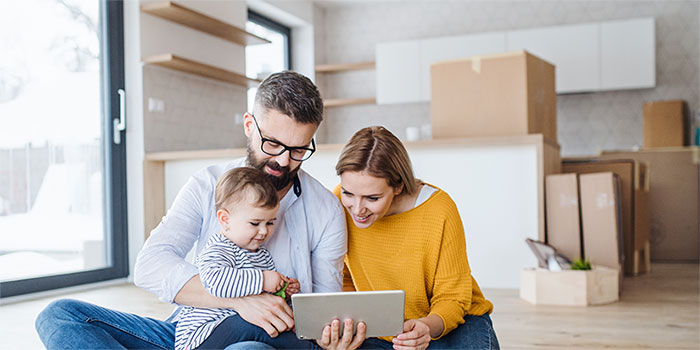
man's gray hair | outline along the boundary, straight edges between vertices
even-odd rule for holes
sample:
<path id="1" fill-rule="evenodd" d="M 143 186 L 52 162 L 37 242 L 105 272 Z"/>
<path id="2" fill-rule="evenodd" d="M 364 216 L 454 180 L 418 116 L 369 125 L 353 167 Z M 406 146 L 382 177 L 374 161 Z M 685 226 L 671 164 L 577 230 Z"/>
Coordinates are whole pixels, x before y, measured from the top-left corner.
<path id="1" fill-rule="evenodd" d="M 319 91 L 310 79 L 303 75 L 292 71 L 282 71 L 269 76 L 260 84 L 255 97 L 255 109 L 271 109 L 282 113 L 303 124 L 308 124 L 312 123 L 318 125 L 323 121 L 323 102 Z"/>

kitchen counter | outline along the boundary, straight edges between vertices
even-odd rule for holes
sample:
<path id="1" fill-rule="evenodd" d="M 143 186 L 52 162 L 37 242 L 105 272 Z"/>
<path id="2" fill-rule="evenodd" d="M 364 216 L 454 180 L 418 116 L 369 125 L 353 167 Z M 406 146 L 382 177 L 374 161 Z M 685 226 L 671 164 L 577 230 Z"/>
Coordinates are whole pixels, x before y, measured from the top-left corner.
<path id="1" fill-rule="evenodd" d="M 518 288 L 520 268 L 536 266 L 536 260 L 525 243 L 525 237 L 545 241 L 544 201 L 544 175 L 560 172 L 559 146 L 538 134 L 515 137 L 460 138 L 405 143 L 417 177 L 446 191 L 457 204 L 465 229 L 468 257 L 475 277 L 482 287 L 499 288 Z M 154 153 L 145 156 L 145 200 L 146 234 L 155 227 L 171 204 L 180 188 L 194 172 L 206 166 L 245 156 L 245 148 L 232 149 Z M 303 164 L 303 169 L 331 190 L 340 182 L 335 172 L 335 165 L 343 146 L 339 144 L 318 145 L 316 153 Z"/>

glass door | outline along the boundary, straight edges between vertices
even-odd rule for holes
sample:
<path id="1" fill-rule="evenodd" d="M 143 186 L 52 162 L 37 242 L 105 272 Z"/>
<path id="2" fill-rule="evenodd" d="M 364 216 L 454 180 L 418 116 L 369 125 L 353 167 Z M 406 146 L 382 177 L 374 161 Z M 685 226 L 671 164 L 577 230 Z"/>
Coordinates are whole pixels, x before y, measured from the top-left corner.
<path id="1" fill-rule="evenodd" d="M 0 142 L 0 298 L 122 277 L 128 275 L 126 228 L 125 143 L 122 118 L 124 105 L 123 10 L 122 1 L 68 0 L 24 0 L 20 1 L 0 1 Z"/>

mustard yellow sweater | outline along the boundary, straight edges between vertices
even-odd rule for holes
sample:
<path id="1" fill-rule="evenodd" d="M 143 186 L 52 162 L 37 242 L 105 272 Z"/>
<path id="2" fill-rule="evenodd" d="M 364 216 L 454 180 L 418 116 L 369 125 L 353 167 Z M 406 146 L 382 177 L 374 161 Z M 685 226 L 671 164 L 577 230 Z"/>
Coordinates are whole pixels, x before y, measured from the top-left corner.
<path id="1" fill-rule="evenodd" d="M 482 315 L 493 310 L 493 304 L 486 300 L 471 273 L 466 254 L 464 229 L 456 206 L 447 193 L 439 189 L 428 200 L 411 210 L 379 219 L 371 227 L 364 229 L 357 228 L 346 210 L 348 233 L 348 252 L 345 258 L 355 289 L 359 291 L 384 290 L 404 290 L 406 294 L 404 319 L 415 319 L 434 314 L 439 316 L 444 324 L 444 331 L 438 338 L 448 333 L 464 322 L 464 315 Z M 333 191 L 340 198 L 340 185 Z"/>

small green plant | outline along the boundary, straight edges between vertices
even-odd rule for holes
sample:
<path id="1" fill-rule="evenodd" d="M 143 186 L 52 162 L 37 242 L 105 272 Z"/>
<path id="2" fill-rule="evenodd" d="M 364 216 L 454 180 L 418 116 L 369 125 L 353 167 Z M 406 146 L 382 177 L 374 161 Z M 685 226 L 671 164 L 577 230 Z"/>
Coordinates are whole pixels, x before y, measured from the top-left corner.
<path id="1" fill-rule="evenodd" d="M 287 288 L 289 284 L 288 282 L 285 282 L 284 286 L 278 291 L 272 294 L 278 296 L 284 299 L 286 299 L 286 293 L 285 293 Z"/>
<path id="2" fill-rule="evenodd" d="M 591 265 L 589 261 L 587 259 L 583 260 L 579 258 L 577 258 L 572 261 L 571 265 L 571 269 L 574 270 L 591 270 Z"/>

